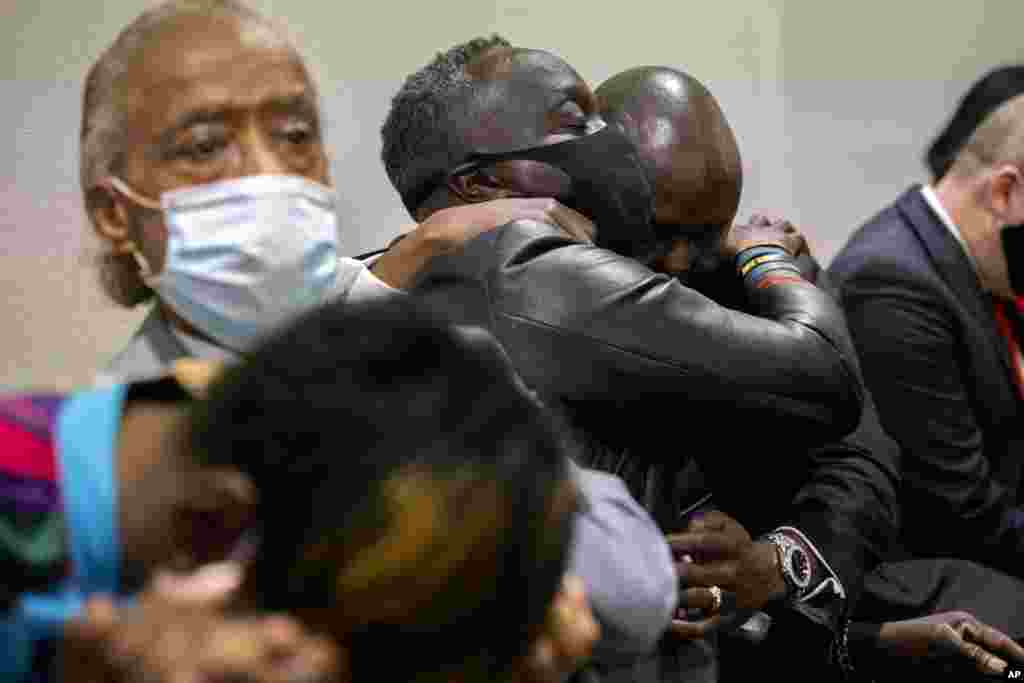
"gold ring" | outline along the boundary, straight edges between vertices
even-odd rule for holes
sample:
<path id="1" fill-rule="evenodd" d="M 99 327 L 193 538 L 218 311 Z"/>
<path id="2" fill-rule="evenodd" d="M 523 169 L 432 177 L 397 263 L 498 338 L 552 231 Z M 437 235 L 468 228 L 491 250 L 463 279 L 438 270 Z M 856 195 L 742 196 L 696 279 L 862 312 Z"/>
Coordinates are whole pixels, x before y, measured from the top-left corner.
<path id="1" fill-rule="evenodd" d="M 714 585 L 709 588 L 713 601 L 711 611 L 717 613 L 721 609 L 722 603 L 722 589 Z"/>

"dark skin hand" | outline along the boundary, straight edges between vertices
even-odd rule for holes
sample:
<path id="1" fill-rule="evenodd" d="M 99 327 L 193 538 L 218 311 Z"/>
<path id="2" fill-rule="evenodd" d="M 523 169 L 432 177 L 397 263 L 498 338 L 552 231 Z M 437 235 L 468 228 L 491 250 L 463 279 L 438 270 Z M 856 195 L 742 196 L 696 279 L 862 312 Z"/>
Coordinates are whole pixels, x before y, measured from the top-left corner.
<path id="1" fill-rule="evenodd" d="M 714 606 L 710 586 L 719 586 L 723 591 L 721 608 L 707 617 L 696 621 L 687 620 L 682 610 L 670 625 L 670 632 L 682 639 L 702 638 L 714 632 L 734 628 L 745 622 L 754 611 L 785 595 L 786 589 L 771 543 L 755 543 L 739 523 L 724 513 L 712 511 L 690 523 L 684 533 L 667 537 L 674 555 L 681 584 L 689 587 L 680 594 L 680 610 L 697 608 L 709 612 Z M 1010 664 L 1024 667 L 1024 648 L 1004 633 L 979 621 L 968 612 L 954 611 L 908 620 L 884 623 L 878 633 L 876 646 L 897 656 L 936 659 L 959 659 L 971 662 L 979 672 L 990 674 L 1002 674 Z"/>
<path id="2" fill-rule="evenodd" d="M 958 659 L 970 661 L 979 672 L 995 675 L 1003 674 L 1010 664 L 1020 667 L 1024 665 L 1024 648 L 1007 635 L 992 627 L 980 622 L 968 612 L 955 611 L 942 613 L 916 619 L 884 623 L 879 633 L 877 647 L 898 656 L 937 659 Z"/>
<path id="3" fill-rule="evenodd" d="M 346 660 L 343 653 L 326 639 L 308 632 L 299 623 L 284 615 L 226 615 L 225 608 L 238 588 L 241 575 L 238 567 L 225 563 L 209 566 L 191 575 L 160 574 L 132 607 L 119 608 L 107 597 L 95 597 L 87 603 L 81 615 L 66 626 L 61 651 L 62 667 L 66 680 L 112 683 L 339 683 L 345 680 Z"/>
<path id="4" fill-rule="evenodd" d="M 733 260 L 743 250 L 756 246 L 777 246 L 785 249 L 790 256 L 796 256 L 807 249 L 805 239 L 798 229 L 786 219 L 769 217 L 762 214 L 754 214 L 748 222 L 734 224 L 722 244 L 722 257 Z"/>
<path id="5" fill-rule="evenodd" d="M 681 594 L 680 607 L 710 610 L 713 606 L 713 596 L 710 587 L 717 586 L 722 590 L 722 608 L 710 617 L 697 621 L 675 618 L 669 629 L 678 636 L 687 639 L 704 637 L 712 632 L 737 626 L 745 621 L 753 611 L 761 609 L 770 601 L 785 597 L 786 585 L 779 566 L 774 545 L 768 542 L 754 542 L 747 531 L 734 519 L 720 511 L 711 511 L 691 521 L 683 533 L 668 536 L 668 541 L 676 560 L 676 568 L 681 584 L 688 587 Z"/>
<path id="6" fill-rule="evenodd" d="M 215 611 L 167 602 L 148 600 L 137 606 L 118 611 L 107 599 L 95 599 L 88 604 L 81 618 L 67 626 L 63 647 L 64 670 L 70 680 L 115 683 L 225 683 L 229 682 L 284 683 L 299 681 L 334 683 L 342 680 L 338 655 L 327 641 L 309 635 L 295 622 L 285 616 L 267 616 L 244 618 L 227 618 Z"/>
<path id="7" fill-rule="evenodd" d="M 575 576 L 567 576 L 563 581 L 563 587 L 556 596 L 549 610 L 548 620 L 543 631 L 532 647 L 519 672 L 522 683 L 559 683 L 581 667 L 589 658 L 593 645 L 600 637 L 600 627 L 591 612 L 582 580 Z"/>

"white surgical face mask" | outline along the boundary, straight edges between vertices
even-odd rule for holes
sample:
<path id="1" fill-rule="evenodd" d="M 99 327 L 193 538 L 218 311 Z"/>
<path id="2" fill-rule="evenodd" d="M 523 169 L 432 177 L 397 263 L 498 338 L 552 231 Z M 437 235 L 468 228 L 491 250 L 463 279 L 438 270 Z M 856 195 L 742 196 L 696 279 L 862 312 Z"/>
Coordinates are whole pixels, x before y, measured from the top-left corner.
<path id="1" fill-rule="evenodd" d="M 338 270 L 337 225 L 333 193 L 329 188 L 301 177 L 278 175 L 256 175 L 179 189 L 162 194 L 159 203 L 138 194 L 116 177 L 109 182 L 119 192 L 146 209 L 162 210 L 167 233 L 166 253 L 162 270 L 153 275 L 144 256 L 138 250 L 134 252 L 144 279 L 177 314 L 210 337 L 236 352 L 250 350 L 258 340 L 293 318 L 325 302 L 332 293 Z"/>

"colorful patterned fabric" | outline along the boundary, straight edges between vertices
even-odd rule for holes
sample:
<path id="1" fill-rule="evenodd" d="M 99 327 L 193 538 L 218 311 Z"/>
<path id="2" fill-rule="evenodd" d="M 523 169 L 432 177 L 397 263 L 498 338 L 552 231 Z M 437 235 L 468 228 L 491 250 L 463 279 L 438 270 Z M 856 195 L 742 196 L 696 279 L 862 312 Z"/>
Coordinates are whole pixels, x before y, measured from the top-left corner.
<path id="1" fill-rule="evenodd" d="M 30 396 L 0 397 L 0 577 L 0 609 L 6 612 L 21 593 L 45 589 L 67 576 L 69 569 L 69 557 L 61 498 L 55 428 L 60 408 L 65 399 L 57 394 Z"/>
<path id="2" fill-rule="evenodd" d="M 117 595 L 120 549 L 117 531 L 117 492 L 116 447 L 126 386 L 117 386 L 65 395 L 0 396 L 0 583 L 3 605 L 0 615 L 0 681 L 16 683 L 48 683 L 54 679 L 54 644 L 65 622 L 79 613 L 85 600 L 92 594 Z"/>

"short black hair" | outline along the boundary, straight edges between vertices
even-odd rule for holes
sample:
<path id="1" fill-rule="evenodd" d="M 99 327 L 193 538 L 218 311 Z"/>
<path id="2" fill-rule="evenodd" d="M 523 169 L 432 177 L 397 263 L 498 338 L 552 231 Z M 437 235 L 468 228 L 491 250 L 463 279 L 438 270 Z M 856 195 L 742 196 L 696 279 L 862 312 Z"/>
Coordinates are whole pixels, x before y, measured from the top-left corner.
<path id="1" fill-rule="evenodd" d="M 1024 65 L 1005 65 L 992 70 L 972 85 L 963 98 L 948 124 L 932 143 L 926 153 L 925 162 L 932 173 L 934 181 L 938 181 L 950 170 L 962 149 L 986 118 L 1008 101 L 1024 93 Z"/>
<path id="2" fill-rule="evenodd" d="M 411 215 L 422 202 L 424 189 L 437 182 L 471 153 L 464 131 L 476 121 L 477 108 L 476 88 L 466 69 L 474 60 L 493 49 L 511 47 L 509 41 L 494 33 L 489 37 L 478 37 L 437 54 L 433 61 L 407 77 L 399 92 L 392 98 L 391 107 L 382 128 L 382 159 L 389 178 Z"/>
<path id="3" fill-rule="evenodd" d="M 336 305 L 313 312 L 270 340 L 212 384 L 207 399 L 194 407 L 186 441 L 203 465 L 236 467 L 249 476 L 257 490 L 262 546 L 248 574 L 245 594 L 257 597 L 257 608 L 289 611 L 350 647 L 353 678 L 392 681 L 503 677 L 539 631 L 566 568 L 572 514 L 554 515 L 569 480 L 564 435 L 518 382 L 492 336 L 466 333 L 434 318 L 406 299 L 362 306 Z M 389 649 L 401 655 L 380 658 Z"/>

